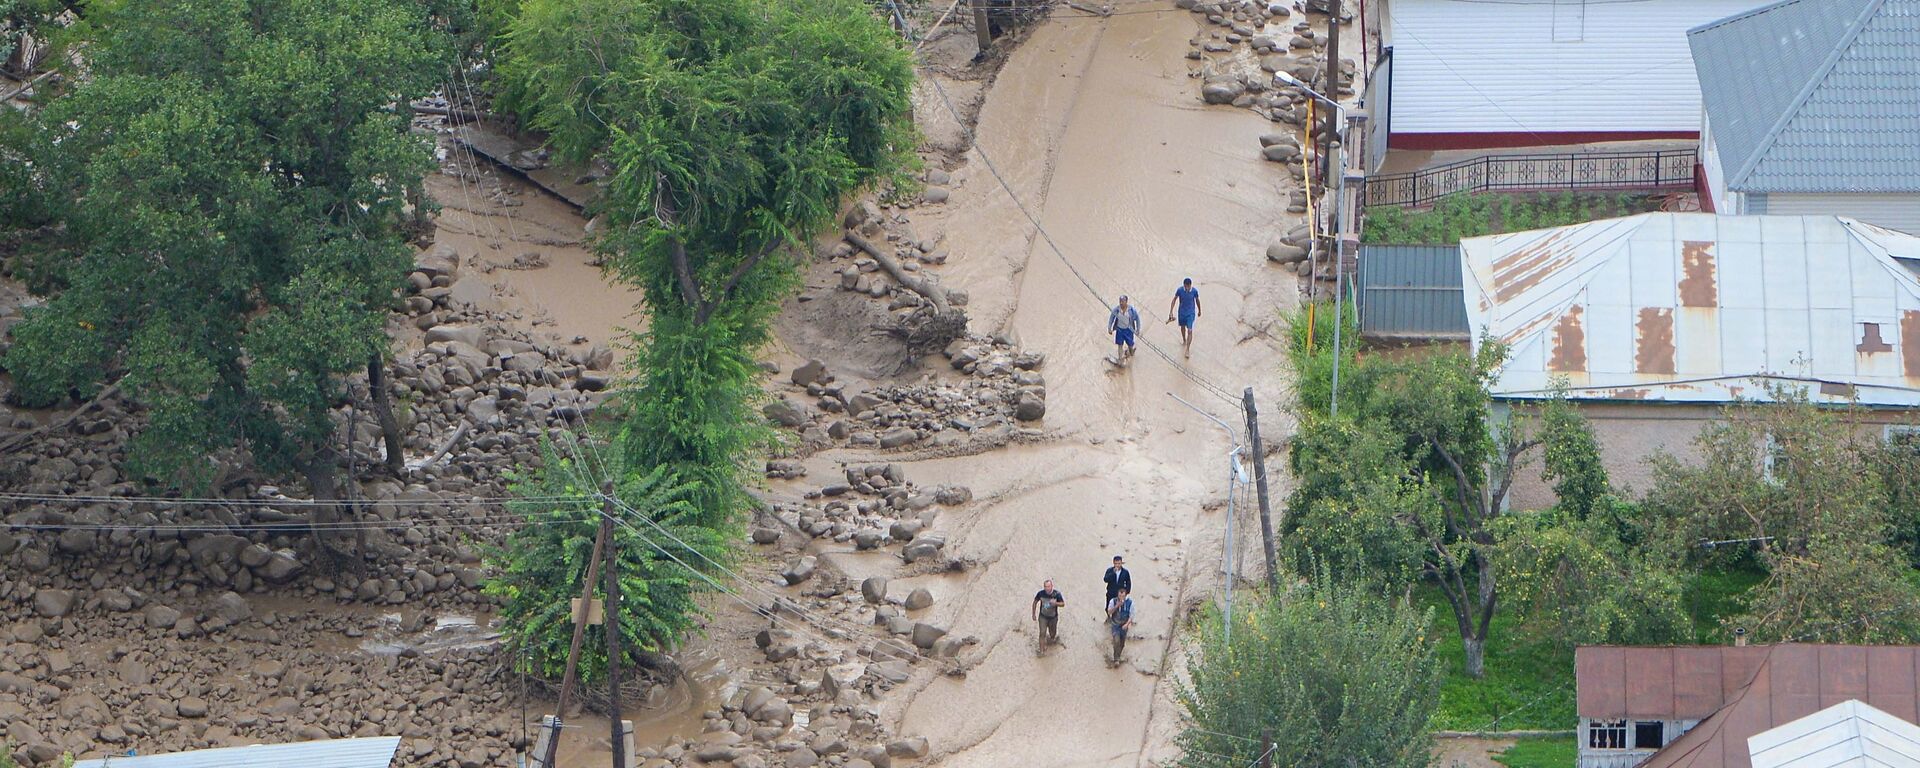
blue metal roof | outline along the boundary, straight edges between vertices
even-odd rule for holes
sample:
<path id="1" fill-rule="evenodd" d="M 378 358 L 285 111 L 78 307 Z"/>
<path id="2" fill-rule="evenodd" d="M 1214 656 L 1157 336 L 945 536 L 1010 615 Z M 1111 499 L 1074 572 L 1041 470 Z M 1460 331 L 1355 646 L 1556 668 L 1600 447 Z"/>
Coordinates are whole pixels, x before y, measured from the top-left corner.
<path id="1" fill-rule="evenodd" d="M 1689 39 L 1711 130 L 1730 190 L 1745 192 L 1920 192 L 1920 0 L 1785 0 L 1689 31 Z"/>
<path id="2" fill-rule="evenodd" d="M 400 736 L 315 741 L 202 750 L 158 755 L 79 760 L 73 768 L 389 768 L 401 740 Z"/>

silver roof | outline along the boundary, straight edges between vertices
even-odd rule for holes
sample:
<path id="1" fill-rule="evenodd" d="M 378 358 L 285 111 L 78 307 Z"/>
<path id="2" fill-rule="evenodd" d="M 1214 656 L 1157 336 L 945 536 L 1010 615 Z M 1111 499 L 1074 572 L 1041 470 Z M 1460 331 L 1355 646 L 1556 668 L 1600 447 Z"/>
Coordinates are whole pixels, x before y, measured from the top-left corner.
<path id="1" fill-rule="evenodd" d="M 294 743 L 225 748 L 143 756 L 80 760 L 75 763 L 74 768 L 389 768 L 401 740 L 398 736 L 309 741 Z"/>
<path id="2" fill-rule="evenodd" d="M 1691 30 L 1688 34 L 1708 120 L 1729 189 L 1744 192 L 1920 192 L 1920 0 L 1785 0 Z"/>
<path id="3" fill-rule="evenodd" d="M 1835 216 L 1733 216 L 1696 213 L 1652 213 L 1569 226 L 1462 240 L 1465 310 L 1476 346 L 1484 336 L 1509 344 L 1510 355 L 1491 391 L 1498 398 L 1547 397 L 1561 381 L 1573 398 L 1713 403 L 1767 399 L 1770 384 L 1797 390 L 1818 402 L 1897 407 L 1920 407 L 1920 281 L 1898 259 L 1920 257 L 1920 238 Z"/>

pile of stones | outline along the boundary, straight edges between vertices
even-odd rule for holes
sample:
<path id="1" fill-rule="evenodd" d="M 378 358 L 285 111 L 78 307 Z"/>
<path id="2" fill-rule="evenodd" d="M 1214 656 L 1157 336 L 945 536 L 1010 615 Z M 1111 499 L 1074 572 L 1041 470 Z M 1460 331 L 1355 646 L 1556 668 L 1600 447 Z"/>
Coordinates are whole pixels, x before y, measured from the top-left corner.
<path id="1" fill-rule="evenodd" d="M 794 369 L 789 380 L 807 399 L 784 394 L 763 407 L 763 413 L 772 423 L 798 432 L 798 453 L 809 453 L 838 445 L 893 450 L 909 449 L 972 452 L 1042 435 L 1039 429 L 1019 425 L 1042 420 L 1046 412 L 1045 380 L 1038 369 L 1044 364 L 1044 355 L 1022 352 L 1006 342 L 969 336 L 952 342 L 944 353 L 953 369 L 964 375 L 957 379 L 929 376 L 914 384 L 888 384 L 862 389 L 840 382 L 817 360 Z"/>

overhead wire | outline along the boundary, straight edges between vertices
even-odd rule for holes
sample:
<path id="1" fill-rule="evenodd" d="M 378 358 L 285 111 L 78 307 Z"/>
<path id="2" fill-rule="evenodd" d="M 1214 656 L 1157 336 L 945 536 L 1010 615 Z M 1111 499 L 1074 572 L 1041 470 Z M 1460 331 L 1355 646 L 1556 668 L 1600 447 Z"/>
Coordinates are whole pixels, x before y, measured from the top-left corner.
<path id="1" fill-rule="evenodd" d="M 971 137 L 970 148 L 981 160 L 990 173 L 1058 259 L 1064 264 L 1082 286 L 1105 308 L 1112 312 L 1114 307 L 1065 253 L 1037 217 L 1005 178 L 976 137 Z M 1138 342 L 1173 367 L 1176 372 L 1198 385 L 1204 390 L 1239 407 L 1241 398 L 1190 369 L 1152 341 L 1142 338 Z M 925 80 L 934 87 L 942 103 L 953 118 L 965 126 L 966 121 L 936 76 Z M 910 27 L 906 31 L 910 39 L 915 35 Z"/>
<path id="2" fill-rule="evenodd" d="M 834 617 L 817 614 L 780 594 L 764 587 L 689 544 L 654 520 L 617 497 L 601 496 L 604 500 L 645 523 L 732 580 L 735 584 L 741 584 L 773 602 L 773 606 L 764 609 L 744 596 L 720 584 L 672 555 L 638 529 L 616 517 L 615 521 L 685 567 L 698 573 L 711 585 L 726 592 L 744 604 L 775 619 L 783 606 L 813 624 L 855 636 L 865 635 L 867 627 Z M 586 456 L 597 456 L 602 473 L 608 465 L 604 457 L 599 455 L 599 445 L 587 441 L 585 457 L 576 446 L 570 446 L 579 465 L 592 472 L 594 463 Z M 908 645 L 903 645 L 895 650 L 937 666 L 953 669 L 958 668 L 957 662 L 926 655 Z M 575 414 L 574 418 L 579 419 L 579 430 L 586 430 L 585 418 Z"/>

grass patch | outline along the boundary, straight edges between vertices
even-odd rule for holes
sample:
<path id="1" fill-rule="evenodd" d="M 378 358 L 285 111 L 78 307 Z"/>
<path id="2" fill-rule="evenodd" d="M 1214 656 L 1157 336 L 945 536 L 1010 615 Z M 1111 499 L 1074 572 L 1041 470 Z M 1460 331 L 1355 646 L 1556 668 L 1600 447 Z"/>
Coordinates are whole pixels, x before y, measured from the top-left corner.
<path id="1" fill-rule="evenodd" d="M 1555 738 L 1525 739 L 1517 741 L 1514 745 L 1493 758 L 1497 762 L 1509 768 L 1574 768 L 1577 758 L 1577 745 L 1574 737 L 1557 737 Z"/>
<path id="2" fill-rule="evenodd" d="M 1485 677 L 1475 680 L 1464 673 L 1464 651 L 1452 614 L 1437 587 L 1423 587 L 1416 592 L 1417 599 L 1434 610 L 1437 652 L 1443 666 L 1440 702 L 1432 723 L 1433 730 L 1562 730 L 1576 727 L 1573 653 L 1549 640 L 1523 633 L 1517 619 L 1503 610 L 1495 615 L 1486 649 Z"/>
<path id="3" fill-rule="evenodd" d="M 1724 619 L 1743 613 L 1747 608 L 1749 592 L 1765 580 L 1766 576 L 1756 565 L 1706 571 L 1694 574 L 1687 583 L 1683 597 L 1685 606 L 1694 624 L 1696 642 L 1703 644 L 1723 644 L 1731 640 L 1723 624 Z"/>
<path id="4" fill-rule="evenodd" d="M 1454 245 L 1463 238 L 1567 225 L 1658 210 L 1659 198 L 1643 194 L 1583 194 L 1570 192 L 1543 194 L 1482 194 L 1462 193 L 1440 198 L 1430 210 L 1416 211 L 1384 206 L 1368 210 L 1362 234 L 1364 244 Z"/>

